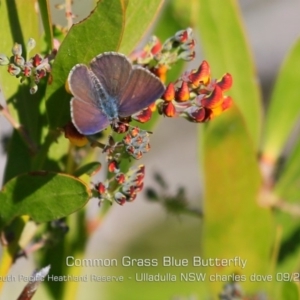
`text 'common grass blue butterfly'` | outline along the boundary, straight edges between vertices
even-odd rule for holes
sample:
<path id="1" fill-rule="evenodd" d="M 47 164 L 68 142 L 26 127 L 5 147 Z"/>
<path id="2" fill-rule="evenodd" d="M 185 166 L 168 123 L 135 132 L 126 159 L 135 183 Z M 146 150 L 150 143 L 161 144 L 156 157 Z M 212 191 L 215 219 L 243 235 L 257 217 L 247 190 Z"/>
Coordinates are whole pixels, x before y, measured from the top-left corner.
<path id="1" fill-rule="evenodd" d="M 163 83 L 154 75 L 149 71 L 141 66 L 133 65 L 124 55 L 114 52 L 106 52 L 95 57 L 90 63 L 89 67 L 83 64 L 78 64 L 73 67 L 68 76 L 68 82 L 70 90 L 74 96 L 71 101 L 71 113 L 72 121 L 79 132 L 85 135 L 91 135 L 103 130 L 110 124 L 116 124 L 120 117 L 128 117 L 138 112 L 147 107 L 162 95 L 165 89 Z"/>

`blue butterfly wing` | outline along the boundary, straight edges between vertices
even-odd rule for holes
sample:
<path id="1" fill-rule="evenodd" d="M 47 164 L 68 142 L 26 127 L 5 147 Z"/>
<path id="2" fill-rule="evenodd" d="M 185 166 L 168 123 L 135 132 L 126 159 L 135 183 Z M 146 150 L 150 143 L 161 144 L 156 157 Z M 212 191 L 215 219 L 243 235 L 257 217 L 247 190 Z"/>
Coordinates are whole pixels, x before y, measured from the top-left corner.
<path id="1" fill-rule="evenodd" d="M 148 70 L 139 66 L 133 66 L 125 55 L 114 52 L 106 52 L 100 55 L 99 55 L 93 59 L 90 65 L 91 69 L 98 79 L 105 90 L 117 104 L 118 110 L 118 115 L 122 117 L 127 117 L 145 108 L 151 104 L 163 94 L 165 87 L 159 79 Z"/>
<path id="2" fill-rule="evenodd" d="M 151 104 L 156 100 L 161 97 L 165 90 L 165 87 L 159 78 L 146 69 L 142 67 L 138 66 L 133 66 L 133 69 L 128 80 L 126 84 L 126 89 L 124 89 L 119 102 L 119 116 L 123 117 L 127 117 L 147 107 Z"/>
<path id="3" fill-rule="evenodd" d="M 94 134 L 104 129 L 109 125 L 109 121 L 105 113 L 103 113 L 99 107 L 99 102 L 94 91 L 94 87 L 90 75 L 90 71 L 86 66 L 82 64 L 78 64 L 72 68 L 69 74 L 68 81 L 69 86 L 70 90 L 74 96 L 71 101 L 71 112 L 72 122 L 79 132 L 85 135 L 89 135 Z"/>
<path id="4" fill-rule="evenodd" d="M 118 103 L 123 92 L 127 85 L 128 80 L 132 71 L 132 66 L 130 61 L 122 54 L 114 52 L 106 52 L 97 56 L 91 61 L 90 65 L 91 69 L 96 76 L 107 93 Z"/>

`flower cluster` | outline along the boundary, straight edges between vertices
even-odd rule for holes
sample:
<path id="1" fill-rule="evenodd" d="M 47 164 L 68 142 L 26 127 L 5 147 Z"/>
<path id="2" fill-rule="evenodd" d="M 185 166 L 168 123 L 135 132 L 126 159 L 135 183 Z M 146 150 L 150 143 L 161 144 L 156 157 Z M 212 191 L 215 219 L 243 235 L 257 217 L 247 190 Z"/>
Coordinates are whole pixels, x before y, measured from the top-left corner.
<path id="1" fill-rule="evenodd" d="M 145 167 L 140 165 L 138 169 L 121 172 L 119 166 L 124 159 L 132 158 L 139 159 L 150 150 L 149 132 L 129 125 L 132 120 L 144 123 L 150 120 L 155 109 L 161 114 L 170 117 L 181 116 L 193 122 L 204 122 L 213 118 L 231 106 L 232 102 L 231 98 L 223 94 L 232 86 L 232 78 L 230 74 L 225 74 L 220 80 L 212 79 L 210 73 L 210 68 L 207 62 L 203 61 L 199 68 L 185 73 L 175 82 L 170 82 L 160 100 L 139 112 L 125 118 L 119 118 L 117 122 L 111 122 L 112 131 L 124 135 L 117 142 L 111 135 L 106 145 L 99 142 L 93 136 L 85 136 L 78 132 L 71 121 L 64 129 L 65 135 L 74 145 L 83 146 L 90 142 L 91 146 L 100 147 L 106 155 L 108 163 L 108 172 L 114 176 L 105 182 L 101 182 L 95 185 L 95 196 L 99 198 L 114 201 L 121 205 L 135 199 L 137 193 L 142 189 Z M 193 59 L 195 55 L 194 48 L 195 43 L 192 37 L 192 29 L 180 30 L 162 44 L 156 37 L 152 37 L 146 46 L 140 51 L 135 52 L 131 56 L 132 61 L 150 70 L 164 82 L 166 78 L 167 70 L 176 62 L 181 59 L 188 61 Z M 197 210 L 189 208 L 184 200 L 184 191 L 180 188 L 175 196 L 161 197 L 157 194 L 154 198 L 154 190 L 150 191 L 152 200 L 163 202 L 168 211 L 193 213 L 198 216 L 202 214 Z"/>
<path id="2" fill-rule="evenodd" d="M 144 153 L 148 152 L 150 150 L 150 146 L 149 141 L 150 141 L 148 132 L 137 127 L 133 127 L 124 137 L 122 141 L 123 144 L 124 142 L 126 152 L 131 156 L 135 158 L 136 159 L 140 159 Z"/>
<path id="3" fill-rule="evenodd" d="M 115 142 L 111 135 L 109 139 L 108 145 L 105 146 L 103 150 L 108 156 L 109 161 L 113 160 L 114 161 L 119 162 L 123 158 L 127 156 L 132 157 L 135 159 L 141 159 L 142 155 L 150 150 L 149 137 L 149 132 L 148 132 L 137 127 L 131 127 L 120 142 Z"/>
<path id="4" fill-rule="evenodd" d="M 102 144 L 97 141 L 92 137 L 87 137 L 78 132 L 72 122 L 70 122 L 64 126 L 63 130 L 65 137 L 69 139 L 72 144 L 79 147 L 85 146 L 90 141 L 92 146 L 98 147 L 102 148 L 104 153 L 108 155 L 109 160 L 121 161 L 121 158 L 128 157 L 132 157 L 137 160 L 141 158 L 143 154 L 148 152 L 150 150 L 149 137 L 149 132 L 141 129 L 137 127 L 133 127 L 127 128 L 128 124 L 124 123 L 120 124 L 125 126 L 126 133 L 121 141 L 116 142 L 111 135 L 107 145 Z"/>
<path id="5" fill-rule="evenodd" d="M 41 79 L 45 77 L 51 70 L 50 61 L 55 57 L 56 53 L 54 50 L 50 55 L 43 58 L 40 54 L 36 54 L 32 57 L 26 60 L 22 55 L 22 45 L 15 43 L 12 49 L 12 55 L 9 59 L 5 54 L 0 54 L 0 66 L 8 65 L 8 71 L 11 75 L 21 79 L 21 83 L 22 82 L 29 79 L 30 87 L 30 93 L 33 94 L 37 92 L 38 86 L 37 86 Z M 30 38 L 27 44 L 27 56 L 34 47 L 35 47 L 36 43 L 34 39 Z"/>
<path id="6" fill-rule="evenodd" d="M 101 201 L 105 200 L 114 201 L 121 205 L 125 204 L 124 203 L 133 201 L 136 197 L 138 192 L 142 190 L 143 186 L 143 181 L 144 177 L 145 169 L 144 165 L 139 165 L 136 169 L 131 169 L 125 174 L 120 171 L 118 164 L 115 160 L 110 160 L 108 166 L 109 172 L 116 174 L 109 180 L 104 183 L 100 182 L 95 185 L 96 195 Z"/>
<path id="7" fill-rule="evenodd" d="M 195 56 L 194 45 L 195 47 L 195 42 L 193 38 L 193 32 L 191 28 L 187 28 L 187 29 L 176 32 L 175 35 L 169 38 L 162 44 L 156 36 L 152 36 L 146 45 L 141 51 L 137 51 L 132 53 L 131 57 L 134 62 L 140 65 L 142 65 L 148 68 L 157 76 L 164 82 L 166 81 L 166 74 L 171 65 L 182 59 L 188 61 L 193 60 Z"/>
<path id="8" fill-rule="evenodd" d="M 231 97 L 224 95 L 224 91 L 230 89 L 232 85 L 232 76 L 227 72 L 220 80 L 212 79 L 210 75 L 210 69 L 209 64 L 205 61 L 203 61 L 197 70 L 193 70 L 189 72 L 184 73 L 178 81 L 169 83 L 162 97 L 163 101 L 158 104 L 158 109 L 159 113 L 168 117 L 174 117 L 181 116 L 192 122 L 204 122 L 210 120 L 221 113 L 232 105 L 232 101 Z"/>

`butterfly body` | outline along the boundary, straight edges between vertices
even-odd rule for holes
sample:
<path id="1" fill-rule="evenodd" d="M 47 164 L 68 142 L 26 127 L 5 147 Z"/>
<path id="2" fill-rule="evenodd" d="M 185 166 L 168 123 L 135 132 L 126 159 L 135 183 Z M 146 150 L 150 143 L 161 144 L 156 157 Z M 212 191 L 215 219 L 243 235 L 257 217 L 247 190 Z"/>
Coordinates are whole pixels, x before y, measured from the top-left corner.
<path id="1" fill-rule="evenodd" d="M 90 69 L 88 73 L 91 79 L 93 86 L 94 95 L 97 100 L 97 105 L 100 110 L 107 116 L 108 120 L 112 122 L 118 118 L 118 114 L 117 113 L 118 109 L 117 104 L 114 98 L 109 95 L 108 94 L 104 89 L 100 82 L 96 76 Z"/>
<path id="2" fill-rule="evenodd" d="M 116 124 L 120 117 L 127 117 L 145 108 L 151 104 L 163 94 L 165 88 L 161 81 L 149 71 L 139 66 L 132 66 L 131 62 L 124 55 L 113 52 L 106 52 L 94 58 L 90 64 L 90 68 L 83 64 L 75 65 L 70 72 L 68 79 L 69 86 L 71 91 L 74 96 L 71 101 L 71 112 L 72 122 L 81 134 L 88 135 L 96 133 L 104 129 L 110 124 Z"/>

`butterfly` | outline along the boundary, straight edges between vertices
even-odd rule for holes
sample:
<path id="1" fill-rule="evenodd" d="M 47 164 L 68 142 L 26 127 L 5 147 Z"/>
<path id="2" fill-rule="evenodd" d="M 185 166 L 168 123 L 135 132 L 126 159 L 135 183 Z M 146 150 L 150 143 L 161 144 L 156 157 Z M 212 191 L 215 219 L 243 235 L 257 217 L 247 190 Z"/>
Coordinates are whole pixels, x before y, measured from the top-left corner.
<path id="1" fill-rule="evenodd" d="M 82 135 L 91 135 L 101 131 L 111 124 L 115 125 L 119 122 L 119 118 L 126 118 L 138 112 L 147 107 L 160 97 L 165 92 L 165 87 L 159 78 L 158 78 L 148 70 L 138 65 L 132 65 L 128 58 L 122 54 L 114 52 L 104 52 L 91 60 L 89 67 L 83 64 L 77 64 L 71 70 L 68 77 L 68 82 L 69 88 L 74 97 L 71 100 L 71 116 L 73 124 Z"/>

